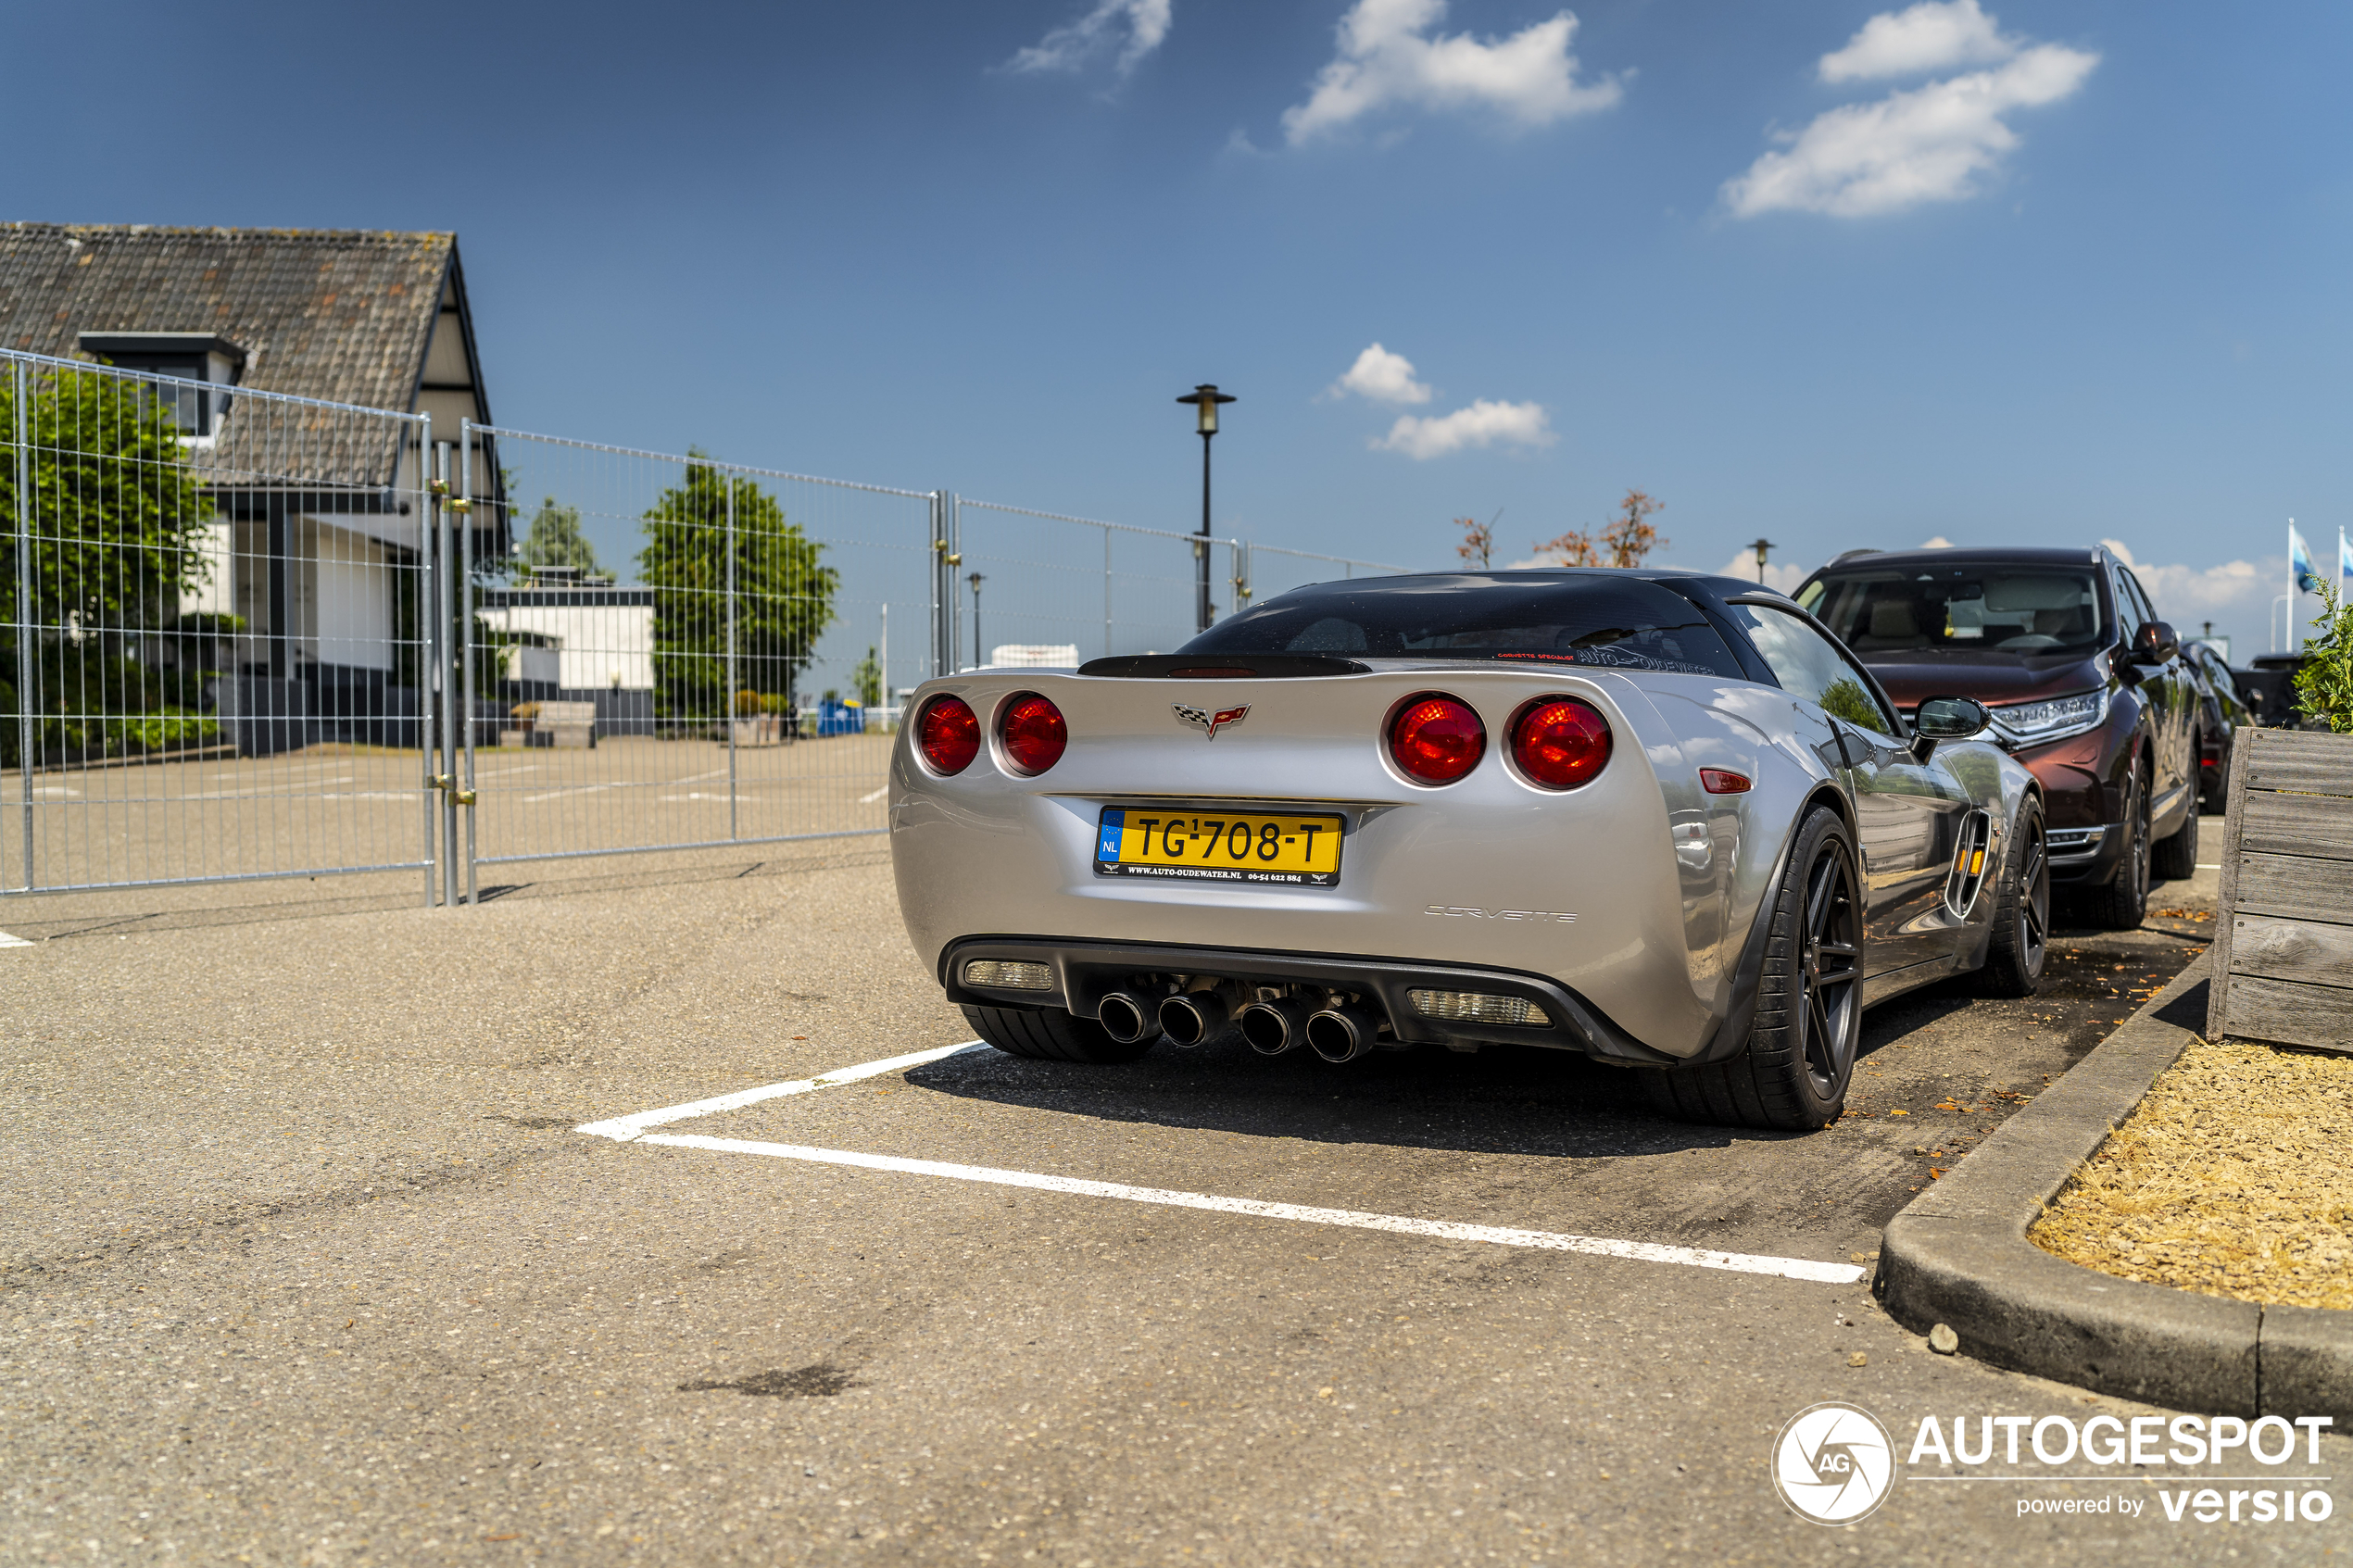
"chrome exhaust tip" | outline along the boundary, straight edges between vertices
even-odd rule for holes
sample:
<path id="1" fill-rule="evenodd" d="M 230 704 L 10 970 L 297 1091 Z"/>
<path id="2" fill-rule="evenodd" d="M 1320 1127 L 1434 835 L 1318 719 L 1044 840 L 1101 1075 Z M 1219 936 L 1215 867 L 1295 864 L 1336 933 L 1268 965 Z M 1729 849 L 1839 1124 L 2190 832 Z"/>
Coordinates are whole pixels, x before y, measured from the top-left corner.
<path id="1" fill-rule="evenodd" d="M 1099 1004 L 1098 1021 L 1113 1040 L 1120 1044 L 1129 1044 L 1142 1039 L 1155 1028 L 1152 1017 L 1139 999 L 1124 992 L 1114 992 L 1104 997 Z"/>
<path id="2" fill-rule="evenodd" d="M 1308 1045 L 1319 1058 L 1336 1064 L 1363 1057 L 1374 1048 L 1378 1024 L 1377 1016 L 1365 1009 L 1353 1007 L 1329 1008 L 1313 1014 L 1306 1021 L 1305 1035 Z"/>
<path id="3" fill-rule="evenodd" d="M 1304 1043 L 1309 1005 L 1290 997 L 1273 1001 L 1255 1001 L 1243 1008 L 1237 1018 L 1243 1036 L 1253 1051 L 1264 1056 L 1277 1056 Z"/>
<path id="4" fill-rule="evenodd" d="M 1229 1015 L 1225 999 L 1212 990 L 1171 996 L 1160 1003 L 1157 1018 L 1160 1028 L 1178 1047 L 1194 1047 L 1205 1042 L 1225 1026 Z"/>

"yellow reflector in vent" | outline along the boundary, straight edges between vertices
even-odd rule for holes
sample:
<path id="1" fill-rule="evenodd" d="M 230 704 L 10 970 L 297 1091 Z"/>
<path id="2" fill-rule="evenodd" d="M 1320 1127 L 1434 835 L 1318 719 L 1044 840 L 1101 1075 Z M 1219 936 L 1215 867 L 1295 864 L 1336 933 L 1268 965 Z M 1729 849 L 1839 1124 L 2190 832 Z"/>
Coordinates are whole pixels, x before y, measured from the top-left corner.
<path id="1" fill-rule="evenodd" d="M 1518 997 L 1494 994 L 1416 989 L 1408 992 L 1410 1004 L 1421 1016 L 1450 1021 L 1529 1027 L 1548 1027 L 1552 1022 L 1539 1006 Z"/>
<path id="2" fill-rule="evenodd" d="M 963 973 L 964 982 L 967 985 L 1045 991 L 1053 988 L 1050 965 L 1038 962 L 977 960 L 966 962 Z"/>
<path id="3" fill-rule="evenodd" d="M 1982 847 L 1972 853 L 1969 873 L 1972 877 L 1980 874 L 1983 868 L 1985 852 Z"/>

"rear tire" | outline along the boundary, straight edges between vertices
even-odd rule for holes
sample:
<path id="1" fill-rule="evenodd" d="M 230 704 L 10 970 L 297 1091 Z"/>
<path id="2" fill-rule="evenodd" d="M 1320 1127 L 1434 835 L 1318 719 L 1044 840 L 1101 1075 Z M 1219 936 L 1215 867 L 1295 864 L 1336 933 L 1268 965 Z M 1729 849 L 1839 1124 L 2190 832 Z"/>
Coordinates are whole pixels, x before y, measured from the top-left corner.
<path id="1" fill-rule="evenodd" d="M 2022 998 L 2036 992 L 2046 963 L 2051 898 L 2048 859 L 2043 809 L 2039 799 L 2030 797 L 2020 808 L 2011 832 L 2011 840 L 1996 905 L 1985 964 L 1979 972 L 1976 988 L 1983 996 Z"/>
<path id="2" fill-rule="evenodd" d="M 2108 930 L 2138 929 L 2145 921 L 2151 872 L 2150 806 L 2146 785 L 2137 767 L 2128 778 L 2123 824 L 2128 836 L 2124 854 L 2109 884 L 2086 895 L 2086 907 L 2093 924 Z"/>
<path id="3" fill-rule="evenodd" d="M 1840 817 L 1825 808 L 1813 813 L 1799 828 L 1773 907 L 1755 1017 L 1743 1053 L 1726 1063 L 1650 1072 L 1647 1085 L 1655 1109 L 1686 1121 L 1805 1132 L 1820 1128 L 1841 1114 L 1859 1045 L 1861 1010 L 1862 909 L 1853 841 Z"/>
<path id="4" fill-rule="evenodd" d="M 961 1010 L 979 1038 L 1003 1053 L 1027 1059 L 1096 1064 L 1120 1064 L 1137 1060 L 1151 1049 L 1159 1035 L 1153 1034 L 1126 1045 L 1114 1040 L 1093 1020 L 1079 1018 L 1063 1010 L 995 1008 L 966 1005 Z"/>
<path id="5" fill-rule="evenodd" d="M 2195 875 L 2199 834 L 2198 803 L 2194 799 L 2190 802 L 2185 821 L 2175 833 L 2156 845 L 2152 852 L 2151 874 L 2154 881 L 2183 881 Z"/>

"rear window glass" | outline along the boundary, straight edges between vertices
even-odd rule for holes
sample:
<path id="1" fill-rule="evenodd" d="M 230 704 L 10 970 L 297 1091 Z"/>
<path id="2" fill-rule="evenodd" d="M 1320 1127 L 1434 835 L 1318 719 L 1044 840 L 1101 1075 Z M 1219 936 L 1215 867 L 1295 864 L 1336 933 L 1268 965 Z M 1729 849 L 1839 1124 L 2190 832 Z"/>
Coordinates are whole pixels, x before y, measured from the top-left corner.
<path id="1" fill-rule="evenodd" d="M 1692 604 L 1655 583 L 1633 578 L 1589 578 L 1530 583 L 1468 578 L 1412 580 L 1378 584 L 1325 584 L 1288 593 L 1232 617 L 1184 646 L 1183 653 L 1283 653 L 1368 658 L 1460 658 L 1746 678 L 1729 646 Z"/>
<path id="2" fill-rule="evenodd" d="M 1863 656 L 1897 651 L 1983 651 L 2027 655 L 2086 652 L 2104 645 L 2095 574 L 2088 569 L 1988 564 L 1912 571 L 1858 571 L 1829 574 L 1807 585 L 1801 601 L 1850 648 Z"/>

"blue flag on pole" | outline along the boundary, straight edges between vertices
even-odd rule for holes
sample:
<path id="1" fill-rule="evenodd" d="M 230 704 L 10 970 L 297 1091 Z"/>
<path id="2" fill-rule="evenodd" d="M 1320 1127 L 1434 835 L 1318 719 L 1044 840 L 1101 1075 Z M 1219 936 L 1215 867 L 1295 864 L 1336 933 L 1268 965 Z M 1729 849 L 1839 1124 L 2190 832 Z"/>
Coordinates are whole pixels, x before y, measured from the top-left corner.
<path id="1" fill-rule="evenodd" d="M 2349 538 L 2344 529 L 2340 526 L 2340 561 L 2338 573 L 2340 580 L 2353 576 L 2353 538 Z"/>
<path id="2" fill-rule="evenodd" d="M 2317 593 L 2323 583 L 2314 570 L 2309 548 L 2292 522 L 2289 526 L 2289 548 L 2291 566 L 2296 586 L 2301 592 Z"/>

